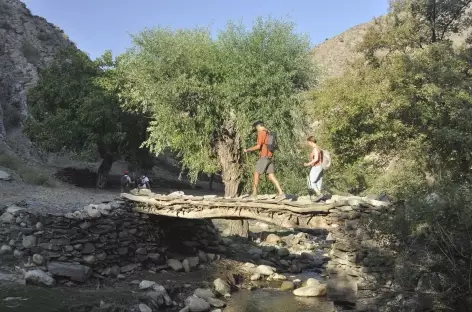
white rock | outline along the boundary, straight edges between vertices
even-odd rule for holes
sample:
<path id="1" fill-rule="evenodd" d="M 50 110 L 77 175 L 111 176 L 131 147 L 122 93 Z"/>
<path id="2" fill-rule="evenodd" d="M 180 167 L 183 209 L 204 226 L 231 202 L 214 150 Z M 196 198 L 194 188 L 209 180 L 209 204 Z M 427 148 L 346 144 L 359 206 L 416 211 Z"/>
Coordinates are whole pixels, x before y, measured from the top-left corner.
<path id="1" fill-rule="evenodd" d="M 221 294 L 221 295 L 225 295 L 230 293 L 231 289 L 230 285 L 225 281 L 220 278 L 216 278 L 213 283 L 215 288 L 215 291 Z"/>
<path id="2" fill-rule="evenodd" d="M 12 179 L 10 175 L 11 174 L 9 174 L 5 172 L 0 170 L 0 180 L 3 181 L 10 181 Z"/>
<path id="3" fill-rule="evenodd" d="M 156 282 L 145 280 L 144 280 L 139 283 L 139 289 L 144 290 L 148 289 L 152 287 L 156 284 Z"/>
<path id="4" fill-rule="evenodd" d="M 299 288 L 294 290 L 293 293 L 295 296 L 306 297 L 315 297 L 322 296 L 326 295 L 327 290 L 327 286 L 323 284 L 321 284 L 317 286 L 307 286 Z"/>
<path id="5" fill-rule="evenodd" d="M 55 284 L 55 280 L 49 275 L 43 271 L 41 270 L 33 270 L 26 272 L 25 277 L 26 282 L 29 283 L 37 285 L 53 286 Z"/>
<path id="6" fill-rule="evenodd" d="M 139 311 L 142 312 L 152 312 L 152 309 L 148 306 L 144 304 L 139 304 Z"/>
<path id="7" fill-rule="evenodd" d="M 275 280 L 281 281 L 286 280 L 287 280 L 287 277 L 281 274 L 274 273 L 276 274 L 272 275 L 272 279 Z"/>
<path id="8" fill-rule="evenodd" d="M 26 210 L 26 208 L 17 206 L 16 205 L 12 205 L 7 208 L 5 212 L 9 213 L 15 216 L 19 215 L 20 213 Z"/>
<path id="9" fill-rule="evenodd" d="M 309 278 L 306 282 L 306 284 L 305 282 L 306 286 L 315 286 L 322 285 L 317 279 L 313 278 Z"/>
<path id="10" fill-rule="evenodd" d="M 177 192 L 173 192 L 168 195 L 169 196 L 176 196 L 178 197 L 185 196 L 184 192 L 180 191 L 175 191 Z"/>
<path id="11" fill-rule="evenodd" d="M 18 250 L 14 250 L 14 251 L 13 255 L 17 258 L 21 258 L 25 255 L 24 254 L 22 251 Z"/>
<path id="12" fill-rule="evenodd" d="M 256 281 L 261 279 L 261 274 L 259 273 L 254 273 L 250 278 L 251 281 Z"/>
<path id="13" fill-rule="evenodd" d="M 188 273 L 191 271 L 190 264 L 188 260 L 189 259 L 185 259 L 182 261 L 182 265 L 183 267 L 185 272 Z"/>
<path id="14" fill-rule="evenodd" d="M 87 205 L 89 206 L 85 206 L 84 209 L 87 213 L 89 217 L 95 219 L 95 218 L 99 218 L 101 216 L 101 212 L 98 210 L 97 206 L 93 205 Z"/>
<path id="15" fill-rule="evenodd" d="M 14 215 L 10 213 L 6 212 L 0 216 L 0 222 L 3 223 L 14 224 L 16 219 Z"/>
<path id="16" fill-rule="evenodd" d="M 181 262 L 175 259 L 169 259 L 167 262 L 167 263 L 173 270 L 177 272 L 185 270 Z"/>
<path id="17" fill-rule="evenodd" d="M 44 264 L 44 257 L 42 255 L 38 254 L 34 254 L 32 257 L 32 262 L 37 265 L 40 266 Z"/>
<path id="18" fill-rule="evenodd" d="M 247 261 L 244 265 L 245 267 L 250 268 L 256 268 L 256 265 L 252 263 L 248 262 Z"/>
<path id="19" fill-rule="evenodd" d="M 0 255 L 4 255 L 11 254 L 12 252 L 12 248 L 10 246 L 4 245 L 0 248 Z"/>
<path id="20" fill-rule="evenodd" d="M 190 296 L 192 297 L 188 297 L 185 301 L 185 305 L 188 306 L 190 311 L 193 312 L 202 312 L 210 310 L 211 307 L 209 303 L 203 299 L 199 298 L 195 296 Z"/>
<path id="21" fill-rule="evenodd" d="M 276 269 L 272 267 L 265 265 L 260 265 L 256 267 L 256 273 L 258 273 L 262 275 L 270 276 L 275 273 Z"/>

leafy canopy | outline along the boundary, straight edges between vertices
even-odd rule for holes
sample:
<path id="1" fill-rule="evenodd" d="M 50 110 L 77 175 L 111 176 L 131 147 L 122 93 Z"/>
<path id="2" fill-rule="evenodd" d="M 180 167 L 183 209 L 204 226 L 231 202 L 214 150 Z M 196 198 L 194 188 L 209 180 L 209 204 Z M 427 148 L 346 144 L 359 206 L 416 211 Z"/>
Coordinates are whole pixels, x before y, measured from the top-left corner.
<path id="1" fill-rule="evenodd" d="M 28 99 L 31 116 L 26 125 L 26 132 L 30 138 L 48 151 L 60 151 L 64 148 L 75 152 L 84 157 L 95 160 L 98 153 L 102 157 L 111 154 L 114 158 L 135 155 L 140 143 L 144 138 L 146 122 L 141 116 L 124 113 L 120 107 L 115 93 L 119 85 L 114 69 L 113 57 L 109 51 L 102 57 L 93 62 L 84 52 L 71 48 L 61 52 L 56 61 L 40 73 L 38 84 L 30 90 Z"/>
<path id="2" fill-rule="evenodd" d="M 323 88 L 313 94 L 316 112 L 322 112 L 325 137 L 337 157 L 337 161 L 345 168 L 352 166 L 363 167 L 365 184 L 363 190 L 376 186 L 394 189 L 400 194 L 406 191 L 398 189 L 398 183 L 410 186 L 406 182 L 414 181 L 424 185 L 429 174 L 436 179 L 462 180 L 470 176 L 472 126 L 469 121 L 472 113 L 472 100 L 470 63 L 472 55 L 470 47 L 455 48 L 448 37 L 462 27 L 467 21 L 466 11 L 459 11 L 457 5 L 460 1 L 446 1 L 449 5 L 438 5 L 435 13 L 441 12 L 434 29 L 423 23 L 429 17 L 432 1 L 403 1 L 404 7 L 397 6 L 387 17 L 368 32 L 360 48 L 366 58 L 355 62 L 345 76 L 327 82 Z M 448 19 L 449 27 L 444 34 L 439 29 L 445 30 L 444 18 L 454 16 L 461 12 L 454 20 Z M 409 18 L 407 24 L 400 22 L 389 22 Z M 400 170 L 404 176 L 399 177 L 394 170 Z M 423 32 L 429 35 L 417 37 Z M 437 39 L 432 40 L 434 31 Z M 386 176 L 395 179 L 389 181 Z"/>
<path id="3" fill-rule="evenodd" d="M 125 99 L 123 104 L 125 108 L 144 112 L 152 116 L 146 145 L 156 154 L 168 147 L 180 154 L 183 164 L 195 175 L 201 171 L 210 173 L 223 169 L 223 178 L 227 183 L 230 178 L 225 172 L 233 169 L 237 172 L 235 180 L 239 181 L 243 163 L 242 148 L 254 144 L 256 138 L 251 132 L 252 122 L 263 119 L 270 129 L 277 131 L 282 147 L 278 154 L 282 155 L 285 148 L 294 140 L 294 129 L 299 125 L 297 120 L 301 105 L 299 93 L 308 89 L 313 83 L 313 67 L 309 58 L 310 46 L 306 37 L 294 34 L 294 25 L 282 21 L 258 19 L 250 30 L 239 24 L 229 23 L 226 29 L 218 34 L 217 39 L 213 39 L 208 29 L 174 30 L 164 28 L 148 29 L 134 37 L 134 47 L 121 58 L 118 67 L 126 82 L 121 94 Z"/>

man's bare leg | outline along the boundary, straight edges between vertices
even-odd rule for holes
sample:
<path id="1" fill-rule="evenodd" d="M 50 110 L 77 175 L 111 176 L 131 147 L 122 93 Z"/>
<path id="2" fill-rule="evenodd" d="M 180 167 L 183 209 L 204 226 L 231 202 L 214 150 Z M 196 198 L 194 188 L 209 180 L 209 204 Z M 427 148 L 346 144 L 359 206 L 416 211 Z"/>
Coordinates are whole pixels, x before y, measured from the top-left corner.
<path id="1" fill-rule="evenodd" d="M 252 195 L 253 197 L 257 198 L 258 188 L 259 183 L 260 179 L 260 175 L 257 171 L 256 173 L 255 171 L 254 176 L 253 192 Z"/>
<path id="2" fill-rule="evenodd" d="M 278 181 L 273 173 L 269 174 L 268 175 L 269 180 L 273 183 L 277 190 L 279 195 L 284 195 L 284 194 L 282 190 Z"/>

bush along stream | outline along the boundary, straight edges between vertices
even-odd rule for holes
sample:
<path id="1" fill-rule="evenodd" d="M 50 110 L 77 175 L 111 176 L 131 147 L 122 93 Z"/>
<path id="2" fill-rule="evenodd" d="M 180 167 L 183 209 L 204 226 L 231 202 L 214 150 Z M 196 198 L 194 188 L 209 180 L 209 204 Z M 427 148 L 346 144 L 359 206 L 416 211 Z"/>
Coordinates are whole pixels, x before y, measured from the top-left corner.
<path id="1" fill-rule="evenodd" d="M 251 222 L 252 233 L 249 239 L 225 236 L 227 221 L 191 220 L 150 215 L 134 212 L 132 203 L 120 200 L 85 206 L 83 210 L 59 215 L 41 215 L 26 205 L 17 204 L 4 208 L 0 217 L 0 256 L 2 266 L 0 307 L 6 311 L 157 311 L 294 311 L 333 311 L 356 306 L 359 287 L 372 272 L 388 272 L 387 262 L 372 254 L 369 248 L 375 242 L 367 240 L 369 234 L 362 230 L 362 217 L 389 211 L 387 207 L 374 209 L 362 206 L 362 201 L 350 198 L 345 205 L 330 212 L 331 231 L 321 230 L 294 231 L 275 228 L 260 222 Z M 359 258 L 371 268 L 360 267 Z M 360 244 L 360 237 L 371 245 Z M 373 299 L 375 291 L 368 294 Z"/>

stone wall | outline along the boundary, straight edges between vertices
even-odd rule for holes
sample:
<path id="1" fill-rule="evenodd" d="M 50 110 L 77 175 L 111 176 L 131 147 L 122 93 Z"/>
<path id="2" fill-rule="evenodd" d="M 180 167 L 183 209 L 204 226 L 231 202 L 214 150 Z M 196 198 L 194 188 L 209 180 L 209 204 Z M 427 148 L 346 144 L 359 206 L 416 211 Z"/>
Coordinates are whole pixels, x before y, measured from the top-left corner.
<path id="1" fill-rule="evenodd" d="M 328 295 L 335 303 L 355 307 L 356 311 L 378 311 L 382 303 L 378 300 L 385 293 L 392 293 L 393 279 L 394 254 L 389 248 L 380 245 L 379 241 L 374 238 L 374 234 L 369 229 L 369 224 L 376 221 L 377 216 L 393 213 L 393 207 L 387 207 L 366 205 L 361 201 L 350 200 L 350 206 L 339 207 L 330 211 L 330 215 L 338 220 L 339 226 L 332 229 L 330 237 L 333 243 L 329 254 L 331 258 L 327 266 L 327 272 L 330 278 L 328 282 Z"/>
<path id="2" fill-rule="evenodd" d="M 169 268 L 170 254 L 194 256 L 206 251 L 212 253 L 224 252 L 225 248 L 219 245 L 219 235 L 210 221 L 169 218 L 136 213 L 122 201 L 118 201 L 86 206 L 84 210 L 62 215 L 39 215 L 26 207 L 14 206 L 6 207 L 0 217 L 0 244 L 3 245 L 0 250 L 0 258 L 10 258 L 28 270 L 36 269 L 49 272 L 53 275 L 68 277 L 73 280 L 83 282 L 93 273 L 105 276 L 116 276 L 130 272 L 139 268 L 155 271 Z M 198 265 L 198 260 L 191 263 Z M 177 263 L 184 259 L 179 257 Z"/>

